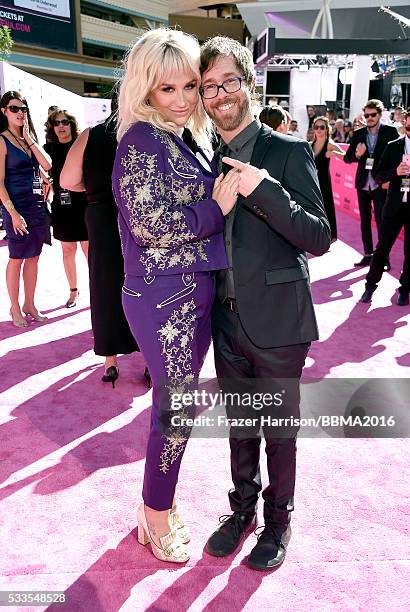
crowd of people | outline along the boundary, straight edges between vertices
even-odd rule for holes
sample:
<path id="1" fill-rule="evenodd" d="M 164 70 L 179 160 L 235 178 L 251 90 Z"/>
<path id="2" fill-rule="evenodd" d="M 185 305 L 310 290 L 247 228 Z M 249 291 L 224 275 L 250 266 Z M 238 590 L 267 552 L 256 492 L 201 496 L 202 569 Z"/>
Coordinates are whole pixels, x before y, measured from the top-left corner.
<path id="1" fill-rule="evenodd" d="M 382 117 L 387 115 L 381 100 L 373 99 L 368 101 L 360 114 L 352 121 L 337 117 L 335 111 L 329 109 L 324 116 L 318 116 L 315 106 L 307 106 L 308 128 L 306 137 L 312 147 L 320 186 L 327 216 L 330 222 L 332 243 L 337 239 L 336 215 L 329 163 L 332 156 L 337 156 L 347 163 L 357 163 L 355 184 L 359 208 L 361 233 L 364 253 L 360 261 L 353 265 L 359 267 L 372 265 L 374 255 L 375 262 L 367 278 L 366 289 L 360 300 L 369 303 L 384 270 L 388 272 L 391 268 L 389 256 L 394 243 L 400 232 L 404 227 L 404 260 L 397 300 L 397 305 L 408 305 L 410 286 L 408 278 L 410 261 L 409 245 L 410 241 L 406 212 L 399 206 L 393 222 L 384 221 L 382 234 L 382 216 L 391 215 L 391 202 L 400 198 L 397 193 L 397 188 L 406 189 L 406 170 L 410 160 L 398 169 L 398 163 L 396 175 L 404 177 L 404 186 L 395 184 L 397 180 L 393 173 L 392 183 L 391 159 L 384 157 L 387 144 L 401 137 L 400 143 L 406 143 L 405 155 L 409 149 L 407 137 L 408 113 L 401 106 L 397 107 L 391 112 L 386 124 Z M 270 104 L 263 108 L 259 116 L 260 120 L 279 132 L 294 136 L 301 137 L 296 120 L 279 104 Z M 376 224 L 379 250 L 374 250 L 371 222 L 373 211 Z M 339 143 L 349 144 L 348 150 L 340 148 Z M 388 198 L 390 205 L 385 207 Z"/>
<path id="2" fill-rule="evenodd" d="M 176 490 L 181 462 L 191 429 L 195 406 L 184 401 L 176 416 L 171 407 L 171 396 L 193 393 L 212 338 L 217 376 L 228 396 L 237 390 L 258 393 L 260 381 L 268 379 L 271 391 L 286 378 L 294 383 L 281 404 L 281 416 L 299 416 L 299 382 L 311 342 L 319 337 L 310 288 L 307 253 L 321 257 L 338 237 L 329 167 L 330 157 L 337 155 L 347 163 L 357 162 L 356 186 L 359 200 L 364 255 L 359 265 L 370 265 L 363 301 L 368 301 L 388 263 L 389 251 L 403 224 L 406 230 L 405 263 L 401 280 L 401 306 L 408 300 L 410 112 L 404 118 L 405 137 L 398 136 L 397 126 L 384 126 L 380 121 L 383 108 L 379 100 L 368 100 L 363 111 L 364 126 L 352 131 L 353 125 L 323 116 L 308 107 L 310 140 L 299 139 L 298 123 L 281 107 L 258 108 L 253 60 L 249 50 L 230 38 L 214 37 L 201 47 L 195 38 L 177 30 L 159 29 L 146 32 L 129 50 L 111 115 L 105 122 L 79 134 L 76 118 L 65 109 L 50 108 L 44 149 L 39 146 L 25 98 L 15 90 L 1 98 L 0 189 L 10 256 L 6 272 L 13 325 L 28 325 L 24 313 L 37 321 L 46 320 L 34 303 L 38 259 L 44 244 L 50 244 L 50 223 L 61 245 L 69 292 L 66 308 L 75 307 L 78 297 L 75 255 L 78 241 L 89 263 L 91 315 L 96 354 L 106 357 L 103 379 L 114 387 L 119 374 L 117 355 L 141 350 L 147 364 L 145 376 L 153 390 L 142 497 L 137 513 L 139 541 L 162 561 L 184 563 L 189 557 L 189 531 L 178 510 Z M 263 427 L 269 481 L 262 492 L 264 525 L 246 563 L 255 570 L 271 570 L 283 562 L 291 533 L 290 519 L 294 504 L 297 427 L 281 436 L 276 427 Z M 255 526 L 257 504 L 261 489 L 259 420 L 243 427 L 232 423 L 229 436 L 233 489 L 228 493 L 232 514 L 224 517 L 205 545 L 208 553 L 219 558 L 231 554 Z M 378 243 L 374 253 L 370 223 L 373 202 L 378 230 Z M 20 309 L 19 286 L 22 268 L 26 300 Z M 227 415 L 234 419 L 238 407 L 226 402 Z M 347 152 L 339 146 L 349 138 Z"/>

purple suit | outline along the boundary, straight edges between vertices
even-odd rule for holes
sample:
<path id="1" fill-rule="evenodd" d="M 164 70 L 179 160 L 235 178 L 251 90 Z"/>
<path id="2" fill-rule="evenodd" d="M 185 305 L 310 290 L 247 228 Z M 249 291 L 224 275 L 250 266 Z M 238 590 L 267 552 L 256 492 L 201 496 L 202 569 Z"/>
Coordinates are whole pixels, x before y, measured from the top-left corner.
<path id="1" fill-rule="evenodd" d="M 211 164 L 211 171 L 206 169 L 191 150 L 179 137 L 139 121 L 129 129 L 119 143 L 113 171 L 113 189 L 119 210 L 119 226 L 124 258 L 125 276 L 123 291 L 123 307 L 131 329 L 146 359 L 153 383 L 153 398 L 150 433 L 147 450 L 143 495 L 144 503 L 157 510 L 171 509 L 181 460 L 190 432 L 190 427 L 172 426 L 169 394 L 176 390 L 191 388 L 197 379 L 211 339 L 210 314 L 215 293 L 214 271 L 225 268 L 227 264 L 223 240 L 224 219 L 217 202 L 211 198 L 216 168 Z"/>

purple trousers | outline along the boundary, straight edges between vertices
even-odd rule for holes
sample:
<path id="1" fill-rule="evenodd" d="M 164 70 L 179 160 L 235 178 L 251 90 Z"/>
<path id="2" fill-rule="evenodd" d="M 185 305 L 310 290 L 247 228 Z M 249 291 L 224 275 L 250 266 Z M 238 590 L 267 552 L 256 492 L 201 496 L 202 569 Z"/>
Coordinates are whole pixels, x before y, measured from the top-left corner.
<path id="1" fill-rule="evenodd" d="M 211 327 L 210 316 L 215 294 L 215 277 L 212 271 L 186 274 L 139 277 L 126 275 L 122 292 L 123 308 L 131 330 L 146 360 L 153 384 L 153 397 L 149 437 L 147 447 L 143 491 L 144 503 L 157 511 L 171 509 L 177 482 L 181 460 L 192 428 L 179 425 L 181 419 L 174 425 L 176 415 L 193 417 L 193 408 L 173 409 L 172 394 L 191 390 L 196 385 L 202 365 L 211 342 Z"/>

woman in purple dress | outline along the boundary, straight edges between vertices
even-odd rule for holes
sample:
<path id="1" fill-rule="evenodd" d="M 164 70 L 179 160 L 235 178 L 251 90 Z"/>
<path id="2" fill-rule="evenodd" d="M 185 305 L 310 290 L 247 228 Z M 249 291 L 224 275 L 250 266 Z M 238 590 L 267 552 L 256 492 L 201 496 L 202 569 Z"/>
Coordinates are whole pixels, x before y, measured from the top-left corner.
<path id="1" fill-rule="evenodd" d="M 4 207 L 3 218 L 8 239 L 9 259 L 6 270 L 7 287 L 11 303 L 10 314 L 15 327 L 26 327 L 28 324 L 22 313 L 36 321 L 42 321 L 47 318 L 39 313 L 35 305 L 34 298 L 37 280 L 38 260 L 44 243 L 51 244 L 48 215 L 43 199 L 42 184 L 40 169 L 47 172 L 51 167 L 50 159 L 43 149 L 37 144 L 35 131 L 31 120 L 27 102 L 18 91 L 8 91 L 1 97 L 0 106 L 0 198 Z M 21 271 L 23 275 L 25 298 L 21 309 L 19 302 L 19 294 Z"/>
<path id="2" fill-rule="evenodd" d="M 162 561 L 185 562 L 189 557 L 187 546 L 188 534 L 176 510 L 175 491 L 181 461 L 190 432 L 186 418 L 194 413 L 188 409 L 176 411 L 171 409 L 171 394 L 191 390 L 196 382 L 211 340 L 210 315 L 215 293 L 214 271 L 228 266 L 223 241 L 224 216 L 232 209 L 237 199 L 238 174 L 233 171 L 215 181 L 215 164 L 197 144 L 206 142 L 206 119 L 198 94 L 200 82 L 199 64 L 200 50 L 197 40 L 179 31 L 160 29 L 145 33 L 129 52 L 119 94 L 118 146 L 113 173 L 113 189 L 119 210 L 119 225 L 124 257 L 125 275 L 123 290 L 123 306 L 133 334 L 146 360 L 153 381 L 153 399 L 143 487 L 143 503 L 138 510 L 139 543 L 150 543 L 153 554 Z M 192 129 L 191 147 L 182 138 L 185 127 Z"/>

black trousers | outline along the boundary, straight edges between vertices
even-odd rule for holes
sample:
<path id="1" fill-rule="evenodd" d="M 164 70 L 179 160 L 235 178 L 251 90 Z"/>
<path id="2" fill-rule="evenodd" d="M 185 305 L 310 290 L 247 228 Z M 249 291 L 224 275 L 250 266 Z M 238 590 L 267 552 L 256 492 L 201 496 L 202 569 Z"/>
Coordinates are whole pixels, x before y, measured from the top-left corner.
<path id="1" fill-rule="evenodd" d="M 374 206 L 374 213 L 379 240 L 382 220 L 382 211 L 385 203 L 387 191 L 380 187 L 372 191 L 367 191 L 360 189 L 357 190 L 359 209 L 360 214 L 361 232 L 362 241 L 364 250 L 364 254 L 369 255 L 373 253 L 373 242 L 371 226 L 372 210 L 372 201 Z"/>
<path id="2" fill-rule="evenodd" d="M 366 288 L 375 289 L 381 278 L 384 270 L 384 265 L 397 238 L 402 228 L 404 227 L 404 259 L 402 271 L 399 281 L 400 283 L 400 291 L 410 293 L 410 213 L 409 204 L 403 203 L 396 215 L 392 217 L 383 217 L 379 241 L 375 250 L 369 271 L 366 277 Z"/>
<path id="3" fill-rule="evenodd" d="M 236 392 L 239 386 L 242 391 L 246 390 L 248 380 L 248 388 L 259 391 L 262 385 L 266 391 L 266 385 L 275 390 L 282 388 L 283 379 L 288 380 L 285 404 L 281 409 L 281 414 L 299 416 L 299 382 L 310 343 L 267 349 L 262 349 L 253 344 L 242 327 L 239 316 L 216 299 L 212 318 L 215 364 L 221 390 L 225 392 Z M 296 468 L 296 429 L 285 432 L 285 436 L 279 437 L 274 432 L 275 428 L 263 427 L 266 446 L 267 464 L 269 483 L 262 493 L 264 501 L 264 516 L 282 525 L 287 525 L 290 517 L 289 513 L 293 508 Z M 251 513 L 255 510 L 259 494 L 262 489 L 260 471 L 260 451 L 261 439 L 258 425 L 247 428 L 232 426 L 230 431 L 231 471 L 234 487 L 229 493 L 231 510 Z M 227 414 L 229 418 L 238 416 L 237 408 L 227 405 Z M 275 407 L 264 409 L 264 415 L 268 412 L 275 415 Z"/>

